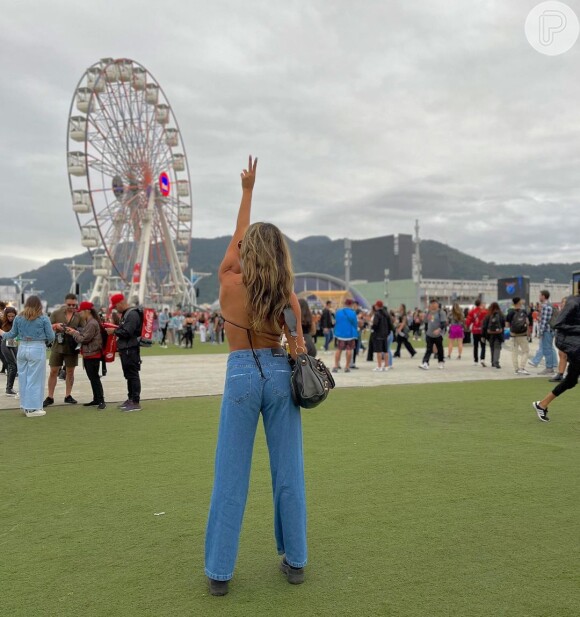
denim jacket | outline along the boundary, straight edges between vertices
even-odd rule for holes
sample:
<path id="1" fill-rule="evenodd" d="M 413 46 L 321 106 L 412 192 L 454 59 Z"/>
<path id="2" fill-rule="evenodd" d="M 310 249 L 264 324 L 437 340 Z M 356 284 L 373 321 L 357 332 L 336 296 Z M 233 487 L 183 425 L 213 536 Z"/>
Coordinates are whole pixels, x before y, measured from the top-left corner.
<path id="1" fill-rule="evenodd" d="M 21 315 L 17 315 L 14 319 L 11 331 L 3 334 L 6 339 L 13 339 L 18 338 L 21 342 L 38 341 L 45 341 L 49 343 L 53 342 L 55 338 L 55 334 L 53 330 L 49 319 L 46 315 L 42 315 L 36 319 L 32 320 L 27 320 Z"/>

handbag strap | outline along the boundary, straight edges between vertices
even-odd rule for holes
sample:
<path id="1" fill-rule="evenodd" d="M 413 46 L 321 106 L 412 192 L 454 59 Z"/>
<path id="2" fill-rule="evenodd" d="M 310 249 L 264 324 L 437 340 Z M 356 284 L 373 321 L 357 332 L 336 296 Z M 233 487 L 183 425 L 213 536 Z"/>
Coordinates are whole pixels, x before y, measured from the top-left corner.
<path id="1" fill-rule="evenodd" d="M 306 353 L 306 349 L 302 346 L 298 345 L 298 341 L 297 322 L 296 316 L 293 310 L 290 306 L 287 306 L 283 312 L 285 322 L 289 330 L 290 336 L 294 339 L 296 352 L 297 356 L 301 353 Z M 302 352 L 299 351 L 301 348 Z"/>

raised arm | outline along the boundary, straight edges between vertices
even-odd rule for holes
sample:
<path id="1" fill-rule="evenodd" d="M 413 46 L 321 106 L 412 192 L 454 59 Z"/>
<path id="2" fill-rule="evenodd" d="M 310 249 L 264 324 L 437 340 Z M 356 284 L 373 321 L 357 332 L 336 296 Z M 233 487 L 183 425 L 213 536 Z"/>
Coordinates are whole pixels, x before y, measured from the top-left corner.
<path id="1" fill-rule="evenodd" d="M 251 206 L 254 183 L 255 183 L 257 165 L 258 159 L 253 160 L 251 155 L 249 155 L 248 169 L 244 169 L 241 174 L 242 196 L 237 219 L 236 228 L 219 269 L 219 274 L 220 280 L 224 274 L 229 273 L 240 274 L 241 270 L 239 259 L 239 246 L 250 224 Z"/>

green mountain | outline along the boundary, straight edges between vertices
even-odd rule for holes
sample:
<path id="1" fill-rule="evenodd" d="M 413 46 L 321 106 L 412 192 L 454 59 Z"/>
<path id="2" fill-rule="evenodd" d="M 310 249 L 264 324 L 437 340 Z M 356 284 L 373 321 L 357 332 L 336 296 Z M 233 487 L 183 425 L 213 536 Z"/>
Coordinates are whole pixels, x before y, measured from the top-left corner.
<path id="1" fill-rule="evenodd" d="M 424 278 L 440 278 L 477 280 L 485 276 L 492 278 L 526 275 L 534 282 L 543 282 L 546 278 L 558 283 L 569 283 L 572 271 L 580 270 L 580 262 L 568 264 L 562 263 L 547 263 L 538 265 L 522 264 L 499 264 L 483 261 L 437 241 L 425 240 L 420 243 Z M 318 272 L 344 278 L 344 240 L 332 240 L 325 236 L 311 236 L 298 241 L 287 239 L 296 272 Z M 197 272 L 212 273 L 198 284 L 198 299 L 200 303 L 213 302 L 218 296 L 217 270 L 231 237 L 223 236 L 214 239 L 198 238 L 192 239 L 189 262 L 190 268 Z M 69 290 L 71 281 L 69 273 L 64 264 L 73 261 L 80 264 L 91 264 L 91 256 L 86 251 L 73 257 L 52 260 L 40 268 L 22 273 L 23 278 L 35 278 L 34 288 L 44 291 L 42 295 L 48 302 L 49 306 L 60 303 Z M 89 291 L 93 276 L 87 271 L 78 279 L 82 292 Z M 13 285 L 13 278 L 0 278 L 0 285 Z"/>

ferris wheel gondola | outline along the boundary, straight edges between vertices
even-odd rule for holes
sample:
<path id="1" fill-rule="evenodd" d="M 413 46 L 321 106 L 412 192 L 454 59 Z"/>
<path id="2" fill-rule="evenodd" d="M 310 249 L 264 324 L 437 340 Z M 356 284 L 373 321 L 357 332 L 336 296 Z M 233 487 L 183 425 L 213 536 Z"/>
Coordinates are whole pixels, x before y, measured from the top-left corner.
<path id="1" fill-rule="evenodd" d="M 105 58 L 87 69 L 76 87 L 69 114 L 67 141 L 67 162 L 73 209 L 81 232 L 81 244 L 92 253 L 95 281 L 90 299 L 103 303 L 110 291 L 121 289 L 141 303 L 192 305 L 195 299 L 192 285 L 185 273 L 188 267 L 193 213 L 188 163 L 177 120 L 163 90 L 147 69 L 133 60 Z"/>

